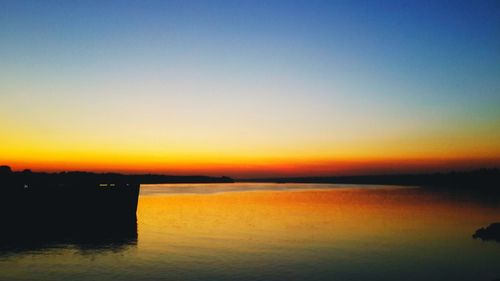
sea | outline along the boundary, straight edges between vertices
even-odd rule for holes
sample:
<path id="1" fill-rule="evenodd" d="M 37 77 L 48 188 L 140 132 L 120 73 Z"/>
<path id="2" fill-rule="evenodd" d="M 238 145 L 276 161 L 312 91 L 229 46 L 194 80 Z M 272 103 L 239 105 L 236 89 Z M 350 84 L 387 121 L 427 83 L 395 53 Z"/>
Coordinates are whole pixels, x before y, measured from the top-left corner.
<path id="1" fill-rule="evenodd" d="M 450 280 L 491 281 L 500 279 L 500 242 L 473 239 L 472 235 L 478 229 L 500 220 L 500 204 L 498 199 L 480 194 L 438 190 L 416 187 L 329 184 L 232 183 L 228 184 L 176 184 L 142 185 L 138 204 L 136 233 L 121 238 L 74 242 L 69 241 L 0 249 L 0 280 L 114 280 L 330 280 L 406 280 Z"/>

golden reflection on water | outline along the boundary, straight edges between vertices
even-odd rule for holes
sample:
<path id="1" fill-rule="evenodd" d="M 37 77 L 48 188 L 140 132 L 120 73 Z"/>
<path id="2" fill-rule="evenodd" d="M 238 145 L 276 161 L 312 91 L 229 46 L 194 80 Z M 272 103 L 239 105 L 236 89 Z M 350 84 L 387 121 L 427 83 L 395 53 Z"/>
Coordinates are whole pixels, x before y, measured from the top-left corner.
<path id="1" fill-rule="evenodd" d="M 499 219 L 499 208 L 479 206 L 473 203 L 448 200 L 431 193 L 424 193 L 417 189 L 393 189 L 337 189 L 286 191 L 260 191 L 211 194 L 171 194 L 167 196 L 144 196 L 140 198 L 139 211 L 139 249 L 155 251 L 156 247 L 181 246 L 189 246 L 200 251 L 213 248 L 229 248 L 243 252 L 260 250 L 265 251 L 281 247 L 303 247 L 314 243 L 319 247 L 365 247 L 367 243 L 380 243 L 386 240 L 401 244 L 427 241 L 427 247 L 437 244 L 442 240 L 461 240 L 468 239 L 474 230 Z"/>
<path id="2" fill-rule="evenodd" d="M 349 188 L 325 185 L 228 184 L 224 185 L 188 185 L 142 186 L 138 209 L 138 243 L 115 248 L 81 250 L 75 245 L 60 244 L 38 249 L 28 249 L 0 254 L 0 280 L 256 280 L 469 280 L 494 280 L 500 277 L 500 243 L 476 241 L 471 238 L 472 233 L 478 228 L 500 220 L 500 207 L 497 200 L 489 203 L 472 196 L 461 196 L 415 188 L 371 188 L 360 186 Z"/>

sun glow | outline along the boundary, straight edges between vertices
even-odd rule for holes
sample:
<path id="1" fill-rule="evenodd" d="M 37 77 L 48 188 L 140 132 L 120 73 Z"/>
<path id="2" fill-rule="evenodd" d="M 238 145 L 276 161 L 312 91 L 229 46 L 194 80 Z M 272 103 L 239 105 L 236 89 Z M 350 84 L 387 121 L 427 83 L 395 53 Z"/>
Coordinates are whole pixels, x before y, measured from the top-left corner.
<path id="1" fill-rule="evenodd" d="M 500 162 L 500 110 L 497 17 L 487 16 L 472 17 L 470 26 L 464 26 L 461 13 L 452 14 L 447 22 L 423 9 L 403 19 L 392 13 L 368 20 L 364 12 L 343 13 L 353 8 L 349 4 L 331 3 L 322 8 L 302 3 L 298 6 L 274 7 L 279 13 L 273 16 L 268 9 L 246 9 L 238 6 L 220 7 L 222 15 L 211 14 L 219 9 L 195 9 L 187 19 L 184 8 L 166 3 L 157 3 L 156 9 L 131 9 L 125 4 L 112 10 L 91 5 L 85 9 L 55 9 L 45 9 L 34 17 L 31 8 L 13 2 L 0 11 L 10 11 L 5 18 L 10 24 L 0 24 L 0 34 L 2 38 L 0 80 L 0 164 L 10 165 L 17 169 L 56 170 L 91 170 L 108 171 L 224 174 L 229 176 L 306 175 L 394 172 L 499 166 Z M 423 17 L 430 21 L 426 26 L 437 26 L 430 31 L 420 24 Z M 305 20 L 303 13 L 319 16 L 313 20 Z M 65 12 L 70 10 L 78 15 L 70 19 Z M 122 15 L 108 19 L 107 14 Z M 395 26 L 399 21 L 408 23 Z"/>

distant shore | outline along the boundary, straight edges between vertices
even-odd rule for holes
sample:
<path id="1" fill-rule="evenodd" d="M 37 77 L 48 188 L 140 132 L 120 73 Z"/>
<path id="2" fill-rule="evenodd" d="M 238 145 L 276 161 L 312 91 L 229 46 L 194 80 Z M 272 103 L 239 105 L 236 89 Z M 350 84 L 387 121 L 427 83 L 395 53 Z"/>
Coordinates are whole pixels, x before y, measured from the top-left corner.
<path id="1" fill-rule="evenodd" d="M 443 173 L 411 174 L 360 175 L 346 176 L 322 176 L 300 177 L 277 177 L 242 179 L 234 179 L 226 176 L 218 177 L 205 176 L 201 175 L 183 176 L 177 175 L 143 174 L 97 173 L 76 171 L 55 173 L 37 172 L 33 172 L 29 170 L 19 171 L 12 171 L 10 167 L 6 166 L 0 166 L 0 178 L 8 176 L 9 178 L 19 180 L 28 179 L 31 181 L 65 181 L 69 179 L 72 181 L 77 181 L 81 179 L 112 182 L 130 182 L 144 184 L 185 183 L 219 183 L 252 182 L 295 183 L 319 183 L 342 184 L 387 185 L 420 186 L 430 188 L 438 188 L 461 189 L 468 190 L 472 188 L 477 189 L 486 189 L 500 192 L 500 169 L 482 169 L 471 171 L 455 171 Z"/>
<path id="2" fill-rule="evenodd" d="M 184 176 L 176 175 L 144 174 L 132 174 L 134 175 L 115 173 L 96 173 L 79 171 L 61 172 L 57 173 L 33 172 L 29 170 L 19 171 L 14 171 L 8 166 L 0 166 L 0 179 L 3 177 L 7 177 L 12 180 L 16 180 L 20 181 L 27 180 L 35 182 L 43 181 L 44 182 L 76 181 L 83 180 L 88 181 L 119 182 L 123 182 L 145 184 L 176 183 L 231 183 L 235 181 L 232 178 L 226 177 L 214 177 L 199 175 Z"/>
<path id="3" fill-rule="evenodd" d="M 479 170 L 442 173 L 418 174 L 373 175 L 318 177 L 287 177 L 271 178 L 249 179 L 237 179 L 236 182 L 263 182 L 286 183 L 321 183 L 344 184 L 388 185 L 421 186 L 432 188 L 442 188 L 465 189 L 475 188 L 476 189 L 488 189 L 500 192 L 500 169 L 481 169 Z"/>

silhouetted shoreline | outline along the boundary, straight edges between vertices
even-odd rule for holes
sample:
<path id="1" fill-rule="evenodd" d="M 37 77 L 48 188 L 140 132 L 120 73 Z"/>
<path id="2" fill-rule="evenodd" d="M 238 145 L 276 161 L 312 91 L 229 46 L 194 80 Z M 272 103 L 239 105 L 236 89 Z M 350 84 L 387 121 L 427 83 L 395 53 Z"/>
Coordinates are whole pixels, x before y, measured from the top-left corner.
<path id="1" fill-rule="evenodd" d="M 458 189 L 477 189 L 490 190 L 500 192 L 500 169 L 479 169 L 481 170 L 443 173 L 417 174 L 381 175 L 338 176 L 326 177 L 287 177 L 271 178 L 249 179 L 239 179 L 238 182 L 264 182 L 287 183 L 321 183 L 344 184 L 386 185 L 420 186 L 429 188 Z"/>
<path id="2" fill-rule="evenodd" d="M 30 171 L 14 172 L 7 166 L 0 166 L 0 218 L 2 222 L 2 230 L 0 234 L 0 248 L 7 248 L 11 246 L 20 247 L 24 245 L 41 245 L 55 243 L 59 241 L 86 242 L 97 241 L 102 238 L 109 237 L 113 242 L 118 237 L 134 237 L 137 219 L 136 214 L 139 192 L 139 184 L 126 177 L 112 177 L 87 173 L 34 173 Z"/>
<path id="3" fill-rule="evenodd" d="M 68 172 L 53 173 L 35 172 L 27 170 L 17 172 L 6 166 L 0 166 L 0 217 L 3 226 L 0 235 L 0 250 L 13 246 L 22 248 L 22 245 L 42 245 L 63 242 L 73 244 L 97 244 L 124 240 L 127 244 L 137 238 L 137 219 L 136 215 L 140 184 L 165 183 L 220 183 L 233 182 L 231 178 L 223 177 L 154 175 L 150 174 L 140 175 L 128 175 L 113 173 Z"/>
<path id="4" fill-rule="evenodd" d="M 132 174 L 110 173 L 98 173 L 78 171 L 60 172 L 56 173 L 38 172 L 33 172 L 29 170 L 19 171 L 12 171 L 9 166 L 0 166 L 0 186 L 5 185 L 1 180 L 7 177 L 11 179 L 22 181 L 47 182 L 80 182 L 84 181 L 101 182 L 114 182 L 144 184 L 177 183 L 231 183 L 235 181 L 233 179 L 225 176 L 219 177 L 214 177 L 198 175 L 181 176 L 175 175 L 145 174 Z"/>

